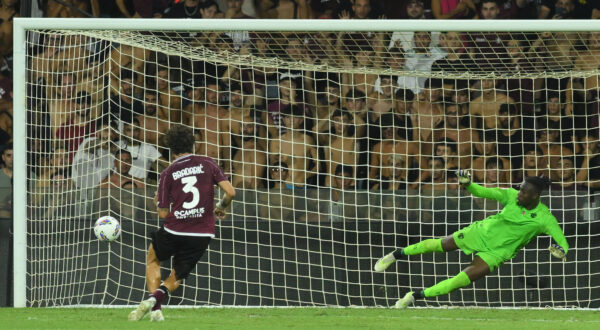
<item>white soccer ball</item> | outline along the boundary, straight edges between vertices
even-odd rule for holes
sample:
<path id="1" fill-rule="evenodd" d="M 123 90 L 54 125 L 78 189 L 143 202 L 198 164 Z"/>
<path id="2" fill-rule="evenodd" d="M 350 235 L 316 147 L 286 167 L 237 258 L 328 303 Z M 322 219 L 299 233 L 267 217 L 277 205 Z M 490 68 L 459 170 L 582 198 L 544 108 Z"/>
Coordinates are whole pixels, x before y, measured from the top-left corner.
<path id="1" fill-rule="evenodd" d="M 114 217 L 108 216 L 104 216 L 99 218 L 96 222 L 94 226 L 94 231 L 95 235 L 99 240 L 106 241 L 113 241 L 119 238 L 121 231 L 120 223 Z"/>

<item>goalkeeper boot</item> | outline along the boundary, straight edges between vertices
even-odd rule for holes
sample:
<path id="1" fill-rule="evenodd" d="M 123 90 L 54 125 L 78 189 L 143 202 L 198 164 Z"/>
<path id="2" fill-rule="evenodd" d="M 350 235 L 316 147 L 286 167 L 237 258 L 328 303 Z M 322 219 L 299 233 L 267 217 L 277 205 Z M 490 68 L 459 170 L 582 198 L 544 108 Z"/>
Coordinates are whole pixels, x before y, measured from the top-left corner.
<path id="1" fill-rule="evenodd" d="M 156 309 L 158 310 L 151 311 L 150 316 L 150 321 L 155 322 L 159 322 L 164 321 L 164 317 L 161 309 Z"/>
<path id="2" fill-rule="evenodd" d="M 374 270 L 377 272 L 382 272 L 385 270 L 392 264 L 396 261 L 396 259 L 394 255 L 394 252 L 392 252 L 388 254 L 379 259 L 374 266 Z"/>
<path id="3" fill-rule="evenodd" d="M 129 314 L 128 319 L 131 321 L 137 321 L 142 319 L 145 315 L 149 313 L 156 302 L 155 298 L 151 298 L 141 302 L 137 309 L 133 311 Z"/>
<path id="4" fill-rule="evenodd" d="M 404 297 L 400 299 L 395 303 L 394 308 L 402 309 L 406 309 L 409 306 L 415 303 L 415 299 L 413 295 L 415 293 L 412 291 L 410 292 L 408 292 Z"/>

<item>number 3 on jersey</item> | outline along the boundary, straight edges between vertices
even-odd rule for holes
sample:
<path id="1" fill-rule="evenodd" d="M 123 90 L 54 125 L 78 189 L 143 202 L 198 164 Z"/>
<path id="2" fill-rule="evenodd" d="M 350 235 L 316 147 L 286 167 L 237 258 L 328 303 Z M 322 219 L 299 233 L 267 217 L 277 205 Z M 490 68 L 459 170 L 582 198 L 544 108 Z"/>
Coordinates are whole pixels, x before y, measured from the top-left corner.
<path id="1" fill-rule="evenodd" d="M 189 176 L 181 179 L 181 182 L 186 185 L 182 188 L 183 192 L 187 193 L 191 192 L 193 196 L 192 201 L 183 203 L 183 207 L 186 209 L 190 209 L 194 208 L 199 204 L 200 200 L 200 192 L 195 186 L 197 179 L 195 176 Z"/>

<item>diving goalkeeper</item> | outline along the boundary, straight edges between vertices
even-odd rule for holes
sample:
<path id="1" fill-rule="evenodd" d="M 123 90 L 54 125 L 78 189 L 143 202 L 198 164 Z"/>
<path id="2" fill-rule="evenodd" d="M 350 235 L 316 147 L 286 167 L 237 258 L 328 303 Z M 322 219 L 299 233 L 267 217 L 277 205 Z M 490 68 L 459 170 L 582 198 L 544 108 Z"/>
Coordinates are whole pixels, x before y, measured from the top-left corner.
<path id="1" fill-rule="evenodd" d="M 468 286 L 472 282 L 482 278 L 489 274 L 506 261 L 511 259 L 527 244 L 536 236 L 542 234 L 549 234 L 557 244 L 552 244 L 549 250 L 556 257 L 564 260 L 569 247 L 564 235 L 555 218 L 546 206 L 540 202 L 540 195 L 550 184 L 549 179 L 542 177 L 527 177 L 522 184 L 519 191 L 515 189 L 485 188 L 471 182 L 469 171 L 460 170 L 455 173 L 459 179 L 460 184 L 475 196 L 493 199 L 505 206 L 500 213 L 474 223 L 444 238 L 428 239 L 395 251 L 386 255 L 377 261 L 374 267 L 375 271 L 382 272 L 397 260 L 407 256 L 435 252 L 447 252 L 460 249 L 466 254 L 476 253 L 472 263 L 456 276 L 443 281 L 423 290 L 409 292 L 395 304 L 395 308 L 405 308 L 414 303 L 415 299 L 423 299 L 447 294 L 457 289 Z"/>

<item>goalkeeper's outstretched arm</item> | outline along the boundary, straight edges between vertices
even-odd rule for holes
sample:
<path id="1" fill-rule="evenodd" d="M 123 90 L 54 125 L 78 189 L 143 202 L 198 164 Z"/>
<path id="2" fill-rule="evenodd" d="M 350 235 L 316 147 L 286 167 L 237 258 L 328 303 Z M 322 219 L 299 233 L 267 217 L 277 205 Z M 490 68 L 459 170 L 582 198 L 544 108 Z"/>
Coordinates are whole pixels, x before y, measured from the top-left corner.
<path id="1" fill-rule="evenodd" d="M 469 171 L 463 170 L 457 170 L 456 174 L 459 180 L 459 183 L 475 196 L 480 197 L 496 200 L 497 201 L 504 205 L 506 204 L 509 198 L 508 189 L 492 188 L 486 188 L 479 185 L 471 182 L 471 175 Z"/>
<path id="2" fill-rule="evenodd" d="M 551 215 L 547 220 L 546 218 L 545 230 L 544 232 L 548 235 L 550 235 L 557 244 L 552 244 L 549 249 L 552 254 L 556 257 L 562 259 L 566 259 L 566 255 L 569 249 L 569 245 L 565 237 L 563 232 L 558 223 L 555 217 Z"/>

